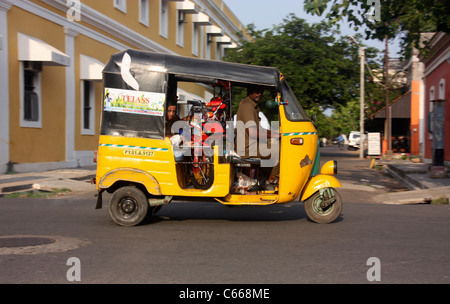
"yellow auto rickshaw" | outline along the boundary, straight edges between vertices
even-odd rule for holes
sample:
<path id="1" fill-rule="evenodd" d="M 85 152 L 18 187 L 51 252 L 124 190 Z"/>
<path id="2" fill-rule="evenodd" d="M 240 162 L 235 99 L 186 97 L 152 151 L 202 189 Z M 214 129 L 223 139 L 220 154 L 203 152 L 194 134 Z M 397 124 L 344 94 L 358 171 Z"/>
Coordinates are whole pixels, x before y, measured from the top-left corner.
<path id="1" fill-rule="evenodd" d="M 96 208 L 102 208 L 102 192 L 112 193 L 109 203 L 109 213 L 114 222 L 123 226 L 137 225 L 174 199 L 193 200 L 207 198 L 225 205 L 252 205 L 256 206 L 287 203 L 298 199 L 303 202 L 307 216 L 313 221 L 319 223 L 330 223 L 338 218 L 342 210 L 342 201 L 335 188 L 341 187 L 339 181 L 333 176 L 337 174 L 337 162 L 329 161 L 320 168 L 318 134 L 313 122 L 309 119 L 281 73 L 276 68 L 248 65 L 132 50 L 127 50 L 112 56 L 103 72 L 104 97 L 100 137 L 97 155 L 97 171 L 95 183 L 99 193 Z M 246 88 L 255 85 L 263 88 L 268 94 L 269 101 L 264 104 L 277 124 L 279 140 L 274 140 L 278 146 L 279 176 L 278 183 L 274 185 L 267 182 L 267 171 L 262 164 L 262 160 L 254 157 L 241 157 L 236 151 L 236 124 L 233 117 Z M 171 131 L 180 131 L 172 136 L 167 136 L 167 116 L 168 106 L 177 104 L 180 118 L 176 127 L 171 126 Z M 173 143 L 177 135 L 179 142 Z"/>

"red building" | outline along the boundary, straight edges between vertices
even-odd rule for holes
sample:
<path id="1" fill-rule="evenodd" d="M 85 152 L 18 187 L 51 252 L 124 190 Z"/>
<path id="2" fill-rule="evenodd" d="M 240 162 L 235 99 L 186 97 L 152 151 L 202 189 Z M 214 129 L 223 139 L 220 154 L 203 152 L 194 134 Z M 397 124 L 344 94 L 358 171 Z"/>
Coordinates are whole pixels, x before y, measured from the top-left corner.
<path id="1" fill-rule="evenodd" d="M 421 60 L 425 65 L 424 75 L 425 85 L 425 113 L 424 160 L 429 163 L 433 162 L 436 156 L 436 150 L 440 150 L 438 154 L 438 158 L 443 158 L 445 164 L 450 164 L 450 67 L 450 34 L 440 33 L 435 33 L 429 42 L 430 50 L 427 56 L 421 56 Z"/>

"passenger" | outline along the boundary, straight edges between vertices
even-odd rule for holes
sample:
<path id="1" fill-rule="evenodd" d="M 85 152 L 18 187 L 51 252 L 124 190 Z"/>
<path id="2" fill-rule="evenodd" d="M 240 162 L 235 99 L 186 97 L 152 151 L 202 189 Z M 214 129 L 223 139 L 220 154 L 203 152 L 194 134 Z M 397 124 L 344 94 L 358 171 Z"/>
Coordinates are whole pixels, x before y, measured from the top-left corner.
<path id="1" fill-rule="evenodd" d="M 167 113 L 165 129 L 165 135 L 166 137 L 170 137 L 174 135 L 174 133 L 172 133 L 172 127 L 175 122 L 181 120 L 177 113 L 177 106 L 178 96 L 174 93 L 169 95 L 171 95 L 171 97 L 167 104 Z"/>
<path id="2" fill-rule="evenodd" d="M 181 134 L 183 130 L 187 125 L 186 123 L 180 125 L 181 128 L 176 132 L 173 132 L 172 128 L 175 123 L 182 120 L 177 113 L 177 104 L 169 104 L 167 107 L 167 112 L 165 130 L 165 137 L 168 137 L 171 141 L 172 145 L 174 149 L 175 162 L 181 162 L 184 158 L 185 152 L 189 151 L 190 147 L 193 145 L 191 141 Z M 185 147 L 181 145 L 184 143 Z M 187 131 L 186 135 L 189 133 Z"/>

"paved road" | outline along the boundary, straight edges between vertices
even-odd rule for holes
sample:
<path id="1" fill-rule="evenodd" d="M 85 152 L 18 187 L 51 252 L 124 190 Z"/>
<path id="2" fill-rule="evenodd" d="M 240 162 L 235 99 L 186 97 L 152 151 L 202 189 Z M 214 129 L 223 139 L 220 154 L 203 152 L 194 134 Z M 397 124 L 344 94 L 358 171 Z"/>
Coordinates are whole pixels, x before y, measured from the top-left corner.
<path id="1" fill-rule="evenodd" d="M 371 159 L 359 159 L 359 151 L 350 151 L 345 149 L 341 150 L 336 146 L 328 146 L 321 148 L 321 162 L 322 164 L 329 160 L 336 160 L 338 164 L 338 173 L 337 177 L 343 186 L 339 191 L 345 203 L 346 202 L 372 203 L 379 202 L 374 199 L 375 195 L 390 192 L 406 191 L 407 189 L 401 182 L 393 178 L 385 172 L 380 170 L 370 169 Z"/>
<path id="2" fill-rule="evenodd" d="M 0 199 L 0 236 L 6 237 L 27 235 L 29 243 L 39 237 L 50 239 L 54 236 L 79 239 L 78 248 L 71 248 L 75 239 L 60 242 L 62 250 L 45 253 L 46 244 L 42 246 L 44 253 L 25 255 L 4 254 L 8 248 L 0 237 L 0 283 L 69 283 L 66 276 L 71 267 L 67 262 L 70 257 L 78 258 L 81 266 L 80 283 L 252 283 L 368 283 L 367 273 L 374 264 L 366 264 L 370 257 L 379 258 L 381 283 L 450 283 L 450 206 L 424 205 L 400 206 L 374 204 L 364 200 L 372 192 L 348 189 L 342 190 L 345 196 L 343 213 L 337 222 L 326 225 L 314 224 L 307 219 L 301 203 L 262 207 L 228 207 L 215 203 L 178 201 L 163 207 L 158 216 L 148 224 L 131 228 L 118 227 L 110 220 L 105 208 L 99 211 L 94 210 L 95 200 L 84 197 L 51 200 Z M 343 156 L 341 161 L 359 161 L 347 159 L 353 155 Z"/>
<path id="3" fill-rule="evenodd" d="M 371 159 L 360 159 L 358 151 L 339 150 L 338 146 L 329 146 L 320 149 L 321 156 L 321 163 L 332 159 L 338 161 L 338 179 L 344 183 L 347 183 L 363 185 L 367 185 L 373 188 L 388 191 L 406 191 L 407 189 L 401 182 L 393 178 L 389 175 L 380 170 L 370 169 Z"/>

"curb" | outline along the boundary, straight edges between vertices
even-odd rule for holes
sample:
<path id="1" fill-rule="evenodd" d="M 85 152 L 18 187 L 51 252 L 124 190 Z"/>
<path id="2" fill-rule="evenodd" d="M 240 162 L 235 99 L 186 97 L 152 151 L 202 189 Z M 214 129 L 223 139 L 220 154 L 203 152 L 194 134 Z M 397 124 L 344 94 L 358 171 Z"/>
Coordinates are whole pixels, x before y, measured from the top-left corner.
<path id="1" fill-rule="evenodd" d="M 395 165 L 387 164 L 385 171 L 390 174 L 395 178 L 404 184 L 409 190 L 428 189 L 428 187 L 424 185 L 420 182 L 408 176 L 408 174 L 421 174 L 425 172 L 419 171 L 412 171 L 412 173 L 410 173 L 406 174 L 403 170 L 397 168 Z"/>
<path id="2" fill-rule="evenodd" d="M 0 198 L 10 194 L 48 188 L 60 188 L 62 187 L 67 188 L 73 191 L 83 190 L 83 188 L 89 188 L 89 186 L 83 187 L 83 183 L 89 180 L 96 175 L 92 172 L 86 172 L 78 175 L 69 173 L 60 174 L 56 174 L 53 176 L 37 176 L 34 180 L 26 176 L 14 178 L 12 178 L 16 180 L 9 182 L 0 183 Z"/>
<path id="3" fill-rule="evenodd" d="M 377 202 L 385 204 L 394 205 L 399 205 L 422 204 L 429 204 L 433 200 L 441 198 L 446 198 L 450 200 L 450 187 L 449 186 L 445 187 L 440 187 L 428 189 L 424 189 L 416 190 L 401 192 L 388 193 L 376 195 L 374 198 Z"/>

